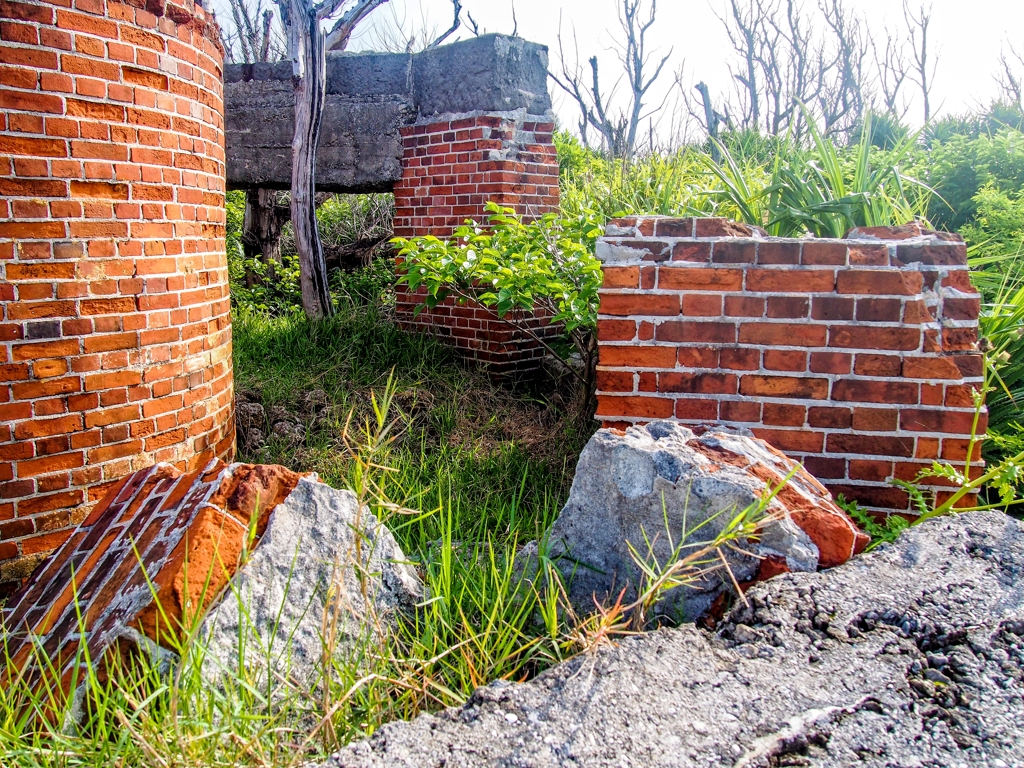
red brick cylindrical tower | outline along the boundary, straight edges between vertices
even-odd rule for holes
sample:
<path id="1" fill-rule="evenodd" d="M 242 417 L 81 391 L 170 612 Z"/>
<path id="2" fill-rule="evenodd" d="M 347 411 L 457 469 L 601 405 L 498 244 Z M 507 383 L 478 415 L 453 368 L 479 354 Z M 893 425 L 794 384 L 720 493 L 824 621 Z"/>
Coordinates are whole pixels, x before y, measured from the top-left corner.
<path id="1" fill-rule="evenodd" d="M 23 577 L 40 557 L 61 543 L 110 483 L 129 472 L 161 460 L 192 468 L 214 456 L 231 457 L 234 439 L 229 299 L 225 246 L 222 51 L 213 18 L 189 0 L 0 0 L 0 527 L 0 590 Z"/>

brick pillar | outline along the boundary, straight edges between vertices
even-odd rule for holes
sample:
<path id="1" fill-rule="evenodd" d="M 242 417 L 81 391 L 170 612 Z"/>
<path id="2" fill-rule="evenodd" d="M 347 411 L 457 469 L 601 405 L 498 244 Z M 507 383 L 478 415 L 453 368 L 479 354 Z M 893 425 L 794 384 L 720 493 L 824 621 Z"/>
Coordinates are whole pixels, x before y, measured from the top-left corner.
<path id="1" fill-rule="evenodd" d="M 0 592 L 26 575 L 41 557 L 59 545 L 110 485 L 125 474 L 160 460 L 195 469 L 215 456 L 229 458 L 233 454 L 232 387 L 229 299 L 224 236 L 224 153 L 221 45 L 210 16 L 190 0 L 145 3 L 114 0 L 25 1 L 0 2 L 0 53 L 4 87 L 0 117 L 0 571 Z"/>
<path id="2" fill-rule="evenodd" d="M 964 244 L 959 237 L 907 227 L 855 231 L 845 240 L 768 238 L 755 229 L 720 219 L 646 218 L 611 222 L 597 249 L 605 270 L 599 317 L 598 417 L 611 427 L 669 417 L 689 424 L 722 423 L 745 428 L 797 459 L 833 491 L 880 511 L 909 511 L 908 494 L 890 483 L 891 478 L 911 480 L 937 458 L 963 466 L 974 413 L 970 392 L 982 382 L 982 358 L 976 347 L 980 298 L 969 281 Z M 936 478 L 931 486 L 940 501 L 949 496 L 946 483 Z"/>
<path id="3" fill-rule="evenodd" d="M 444 238 L 467 219 L 486 221 L 485 204 L 490 201 L 514 208 L 524 216 L 533 217 L 558 209 L 558 160 L 552 140 L 553 125 L 518 113 L 503 115 L 489 114 L 455 117 L 403 128 L 403 176 L 395 188 L 395 235 L 402 237 L 431 234 Z M 437 333 L 448 340 L 469 359 L 485 364 L 494 375 L 521 373 L 537 367 L 545 353 L 542 345 L 498 319 L 492 311 L 476 306 L 459 306 L 452 300 L 414 317 L 414 309 L 422 300 L 423 290 L 417 295 L 402 289 L 397 292 L 397 318 L 406 327 Z M 551 330 L 542 318 L 533 319 L 536 331 L 550 334 Z"/>

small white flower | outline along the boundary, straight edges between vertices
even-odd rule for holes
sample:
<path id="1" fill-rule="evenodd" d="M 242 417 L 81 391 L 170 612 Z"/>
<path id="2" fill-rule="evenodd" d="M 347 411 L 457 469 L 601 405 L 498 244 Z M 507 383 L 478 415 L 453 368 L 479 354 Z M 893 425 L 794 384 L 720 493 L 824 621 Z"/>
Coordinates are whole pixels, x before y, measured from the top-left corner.
<path id="1" fill-rule="evenodd" d="M 474 233 L 478 235 L 482 233 L 482 231 L 478 226 L 476 229 L 475 227 Z"/>
<path id="2" fill-rule="evenodd" d="M 469 261 L 465 261 L 462 265 L 464 269 L 468 269 L 471 267 L 471 263 Z"/>
<path id="3" fill-rule="evenodd" d="M 425 268 L 421 268 L 420 271 L 421 274 L 424 275 L 426 274 L 426 270 Z"/>
<path id="4" fill-rule="evenodd" d="M 498 280 L 496 277 L 492 282 L 495 287 L 497 286 L 499 281 Z"/>
<path id="5" fill-rule="evenodd" d="M 471 249 L 467 251 L 467 258 L 470 262 L 471 261 L 475 260 L 476 256 L 476 252 Z"/>

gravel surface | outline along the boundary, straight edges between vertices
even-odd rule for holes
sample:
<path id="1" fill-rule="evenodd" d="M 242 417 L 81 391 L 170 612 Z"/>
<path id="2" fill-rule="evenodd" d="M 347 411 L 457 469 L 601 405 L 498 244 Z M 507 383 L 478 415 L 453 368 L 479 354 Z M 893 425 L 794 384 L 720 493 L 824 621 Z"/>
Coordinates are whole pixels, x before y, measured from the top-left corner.
<path id="1" fill-rule="evenodd" d="M 322 764 L 323 768 L 386 766 L 739 766 L 1024 766 L 1024 525 L 1001 513 L 985 511 L 930 522 L 906 532 L 900 540 L 829 571 L 784 575 L 748 591 L 749 608 L 737 607 L 714 634 L 690 625 L 637 637 L 567 662 L 524 684 L 495 683 L 477 691 L 465 706 L 382 728 L 371 739 L 349 746 Z"/>

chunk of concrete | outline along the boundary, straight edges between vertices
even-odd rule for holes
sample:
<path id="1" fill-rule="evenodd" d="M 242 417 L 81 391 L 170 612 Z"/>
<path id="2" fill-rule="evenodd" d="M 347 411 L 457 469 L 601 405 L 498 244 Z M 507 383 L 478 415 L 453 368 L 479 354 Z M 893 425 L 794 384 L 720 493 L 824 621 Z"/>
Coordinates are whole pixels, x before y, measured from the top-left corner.
<path id="1" fill-rule="evenodd" d="M 241 663 L 251 679 L 266 681 L 267 670 L 307 691 L 318 685 L 328 655 L 343 654 L 393 622 L 398 611 L 412 609 L 424 594 L 422 584 L 391 533 L 366 507 L 360 511 L 354 493 L 336 490 L 312 478 L 302 478 L 284 501 L 275 507 L 258 546 L 234 576 L 221 602 L 208 613 L 199 632 L 200 646 L 204 649 L 203 674 L 212 681 L 238 672 Z"/>
<path id="2" fill-rule="evenodd" d="M 763 512 L 775 520 L 765 525 L 756 541 L 739 541 L 736 548 L 723 548 L 729 569 L 706 570 L 689 585 L 666 592 L 658 609 L 678 620 L 693 620 L 703 615 L 732 582 L 756 581 L 764 572 L 809 571 L 840 564 L 865 547 L 868 539 L 833 501 L 827 490 L 795 462 L 747 432 L 715 427 L 699 434 L 675 422 L 661 421 L 627 430 L 599 429 L 581 454 L 569 500 L 547 534 L 548 553 L 568 581 L 569 598 L 580 611 L 593 612 L 595 602 L 614 601 L 619 591 L 626 588 L 626 600 L 631 602 L 642 579 L 637 557 L 663 568 L 717 537 L 736 514 L 765 497 L 768 487 L 782 486 Z M 529 558 L 539 552 L 535 543 L 520 556 Z"/>

